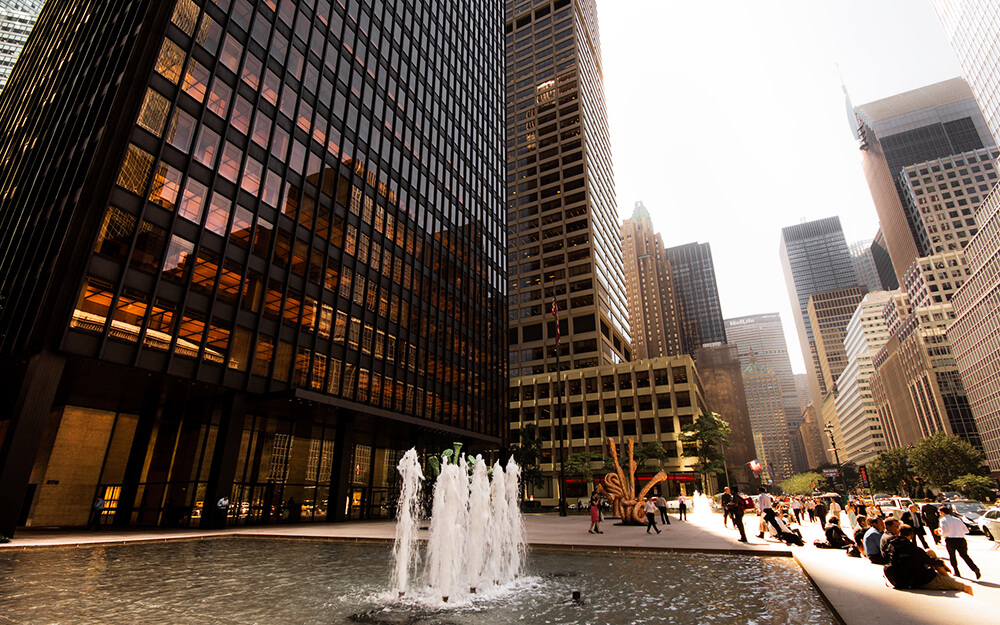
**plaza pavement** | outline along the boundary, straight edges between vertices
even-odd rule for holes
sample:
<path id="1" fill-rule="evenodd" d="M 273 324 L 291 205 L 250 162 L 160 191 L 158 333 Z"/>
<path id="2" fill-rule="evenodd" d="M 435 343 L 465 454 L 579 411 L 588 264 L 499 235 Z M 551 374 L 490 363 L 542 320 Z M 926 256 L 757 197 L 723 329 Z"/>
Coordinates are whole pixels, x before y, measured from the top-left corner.
<path id="1" fill-rule="evenodd" d="M 615 525 L 614 518 L 601 523 L 604 534 L 588 534 L 589 517 L 585 515 L 528 514 L 524 516 L 527 541 L 532 549 L 615 550 L 665 550 L 794 557 L 844 625 L 865 625 L 874 621 L 884 625 L 939 625 L 943 623 L 989 623 L 1000 604 L 1000 552 L 983 536 L 969 536 L 970 555 L 983 571 L 982 581 L 964 579 L 974 587 L 975 597 L 952 591 L 898 591 L 887 586 L 880 567 L 861 559 L 847 557 L 842 551 L 816 549 L 811 542 L 823 536 L 818 524 L 805 523 L 802 527 L 806 547 L 789 547 L 779 542 L 756 537 L 758 517 L 750 515 L 744 518 L 749 544 L 740 544 L 736 530 L 722 527 L 721 515 L 702 511 L 683 522 L 671 515 L 672 525 L 661 526 L 662 534 L 646 534 L 643 527 Z M 184 530 L 21 530 L 12 543 L 0 545 L 1 550 L 218 538 L 231 536 L 313 540 L 392 541 L 395 524 L 389 520 L 335 524 L 308 524 L 244 527 L 218 531 Z M 970 575 L 963 561 L 959 561 L 960 572 Z M 942 547 L 938 555 L 946 555 Z"/>

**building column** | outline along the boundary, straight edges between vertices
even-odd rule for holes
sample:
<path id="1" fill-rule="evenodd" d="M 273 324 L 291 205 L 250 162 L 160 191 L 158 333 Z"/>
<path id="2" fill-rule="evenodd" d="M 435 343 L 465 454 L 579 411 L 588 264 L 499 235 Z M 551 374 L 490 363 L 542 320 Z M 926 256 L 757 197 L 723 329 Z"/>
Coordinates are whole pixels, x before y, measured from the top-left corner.
<path id="1" fill-rule="evenodd" d="M 327 522 L 341 522 L 347 519 L 346 509 L 350 494 L 351 462 L 356 441 L 356 435 L 353 415 L 345 412 L 338 415 L 331 468 Z"/>
<path id="2" fill-rule="evenodd" d="M 161 384 L 156 384 L 147 390 L 144 396 L 125 469 L 118 501 L 113 522 L 114 527 L 125 527 L 131 525 L 133 512 L 151 437 L 154 430 L 160 407 L 161 393 Z"/>
<path id="3" fill-rule="evenodd" d="M 247 397 L 241 393 L 228 393 L 225 397 L 215 448 L 213 452 L 202 517 L 201 529 L 222 529 L 226 527 L 227 517 L 227 510 L 218 508 L 218 502 L 223 498 L 227 498 L 231 496 L 237 462 L 247 415 Z M 230 505 L 239 505 L 238 502 L 230 502 Z"/>
<path id="4" fill-rule="evenodd" d="M 15 395 L 7 401 L 0 402 L 0 406 L 8 411 L 11 419 L 0 449 L 0 535 L 12 537 L 21 515 L 29 480 L 39 446 L 65 366 L 65 358 L 46 352 L 34 355 L 28 362 L 20 386 Z"/>

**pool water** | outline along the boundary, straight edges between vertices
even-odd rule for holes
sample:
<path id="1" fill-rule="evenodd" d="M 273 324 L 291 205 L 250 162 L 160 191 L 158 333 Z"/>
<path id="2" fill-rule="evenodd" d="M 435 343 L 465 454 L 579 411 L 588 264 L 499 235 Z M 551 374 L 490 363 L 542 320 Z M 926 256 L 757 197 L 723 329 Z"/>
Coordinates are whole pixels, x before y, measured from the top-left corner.
<path id="1" fill-rule="evenodd" d="M 836 625 L 834 618 L 792 558 L 652 552 L 595 552 L 535 551 L 528 555 L 526 576 L 508 587 L 480 589 L 477 595 L 454 599 L 449 605 L 415 592 L 399 601 L 388 589 L 392 558 L 390 546 L 349 543 L 226 538 L 196 541 L 0 552 L 0 624 L 168 623 L 173 624 L 315 624 L 366 623 L 393 625 L 458 625 L 557 624 L 628 625 L 645 623 L 770 625 L 785 624 Z M 572 600 L 573 591 L 580 591 L 580 601 Z"/>

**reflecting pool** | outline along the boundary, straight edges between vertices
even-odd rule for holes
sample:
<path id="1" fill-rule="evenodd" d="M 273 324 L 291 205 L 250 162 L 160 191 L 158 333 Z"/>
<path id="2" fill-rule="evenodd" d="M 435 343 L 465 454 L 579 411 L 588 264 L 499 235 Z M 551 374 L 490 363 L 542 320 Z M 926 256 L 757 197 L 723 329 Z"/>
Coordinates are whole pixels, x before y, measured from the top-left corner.
<path id="1" fill-rule="evenodd" d="M 328 542 L 237 539 L 213 540 L 0 552 L 0 624 L 168 623 L 175 624 L 315 624 L 370 623 L 395 625 L 618 624 L 663 623 L 692 624 L 799 624 L 834 625 L 836 621 L 792 558 L 782 558 L 655 552 L 627 553 L 535 551 L 528 556 L 526 576 L 507 587 L 482 590 L 470 600 L 446 605 L 414 593 L 398 602 L 389 590 L 392 555 L 390 546 Z M 581 601 L 573 601 L 573 591 L 580 591 Z"/>

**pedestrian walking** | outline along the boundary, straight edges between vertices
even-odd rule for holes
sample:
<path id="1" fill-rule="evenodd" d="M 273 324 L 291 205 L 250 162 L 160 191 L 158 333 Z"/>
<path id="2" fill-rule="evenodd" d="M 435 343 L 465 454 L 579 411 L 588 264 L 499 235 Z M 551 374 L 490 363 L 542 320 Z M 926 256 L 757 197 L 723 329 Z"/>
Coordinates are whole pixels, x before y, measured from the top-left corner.
<path id="1" fill-rule="evenodd" d="M 730 501 L 727 506 L 728 511 L 735 528 L 739 531 L 740 537 L 739 541 L 745 543 L 749 542 L 746 537 L 743 519 L 744 513 L 742 501 L 738 489 L 735 489 Z"/>
<path id="2" fill-rule="evenodd" d="M 604 534 L 600 529 L 601 514 L 600 505 L 600 496 L 595 492 L 591 497 L 589 506 L 591 525 L 589 532 L 590 533 Z"/>
<path id="3" fill-rule="evenodd" d="M 776 520 L 776 514 L 773 508 L 773 499 L 764 486 L 760 486 L 757 507 L 762 520 L 762 524 L 758 538 L 764 539 L 764 531 L 765 525 L 769 525 L 774 528 L 776 534 L 780 537 L 782 534 L 782 530 Z"/>
<path id="4" fill-rule="evenodd" d="M 655 502 L 658 509 L 660 513 L 661 519 L 661 523 L 667 525 L 671 524 L 669 517 L 667 514 L 667 502 L 663 495 L 661 491 Z"/>
<path id="5" fill-rule="evenodd" d="M 800 497 L 793 497 L 790 504 L 791 509 L 795 517 L 798 524 L 801 525 L 802 521 L 801 517 L 803 504 Z"/>
<path id="6" fill-rule="evenodd" d="M 922 515 L 919 510 L 917 504 L 911 504 L 906 512 L 901 515 L 901 522 L 914 528 L 914 535 L 923 545 L 924 550 L 930 548 L 924 536 L 925 530 L 925 526 L 922 519 Z"/>
<path id="7" fill-rule="evenodd" d="M 965 536 L 968 532 L 965 523 L 952 514 L 952 508 L 948 505 L 943 505 L 939 508 L 940 522 L 939 534 L 945 541 L 945 545 L 948 552 L 954 576 L 959 576 L 957 561 L 957 555 L 960 555 L 975 575 L 977 579 L 981 579 L 981 572 L 978 566 L 973 562 L 968 553 L 968 548 Z"/>
<path id="8" fill-rule="evenodd" d="M 88 529 L 92 528 L 99 531 L 103 515 L 106 505 L 105 501 L 101 495 L 97 495 L 92 505 L 91 517 L 88 523 Z"/>
<path id="9" fill-rule="evenodd" d="M 730 503 L 734 500 L 729 487 L 728 486 L 724 488 L 724 492 L 720 497 L 720 503 L 723 513 L 724 528 L 727 526 L 727 520 L 732 517 L 729 507 Z"/>
<path id="10" fill-rule="evenodd" d="M 811 497 L 806 500 L 805 505 L 810 522 L 815 522 L 815 501 Z"/>
<path id="11" fill-rule="evenodd" d="M 686 498 L 683 494 L 678 497 L 678 506 L 679 520 L 686 521 L 687 519 L 687 507 Z"/>
<path id="12" fill-rule="evenodd" d="M 662 531 L 656 527 L 656 519 L 655 519 L 657 510 L 655 504 L 652 499 L 647 497 L 644 504 L 644 509 L 647 519 L 647 524 L 646 533 L 648 534 L 651 527 L 658 534 Z"/>
<path id="13" fill-rule="evenodd" d="M 930 531 L 935 544 L 940 544 L 940 537 L 938 532 L 939 526 L 939 519 L 937 507 L 930 500 L 925 498 L 924 504 L 921 508 L 921 516 L 924 523 Z"/>

